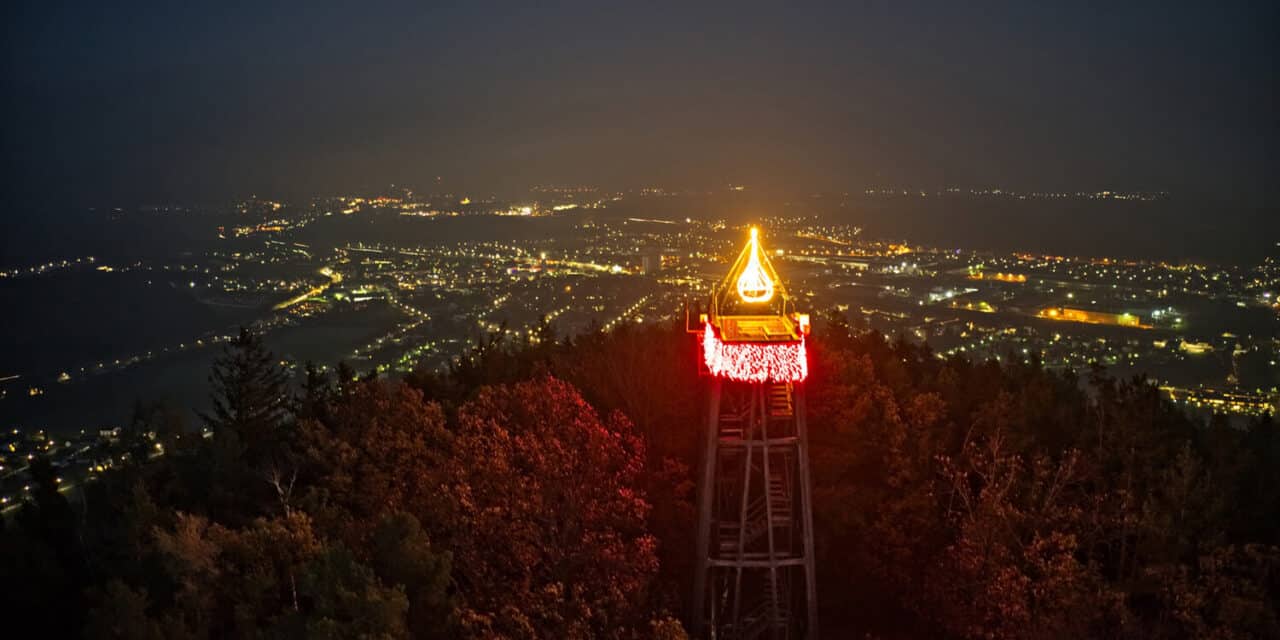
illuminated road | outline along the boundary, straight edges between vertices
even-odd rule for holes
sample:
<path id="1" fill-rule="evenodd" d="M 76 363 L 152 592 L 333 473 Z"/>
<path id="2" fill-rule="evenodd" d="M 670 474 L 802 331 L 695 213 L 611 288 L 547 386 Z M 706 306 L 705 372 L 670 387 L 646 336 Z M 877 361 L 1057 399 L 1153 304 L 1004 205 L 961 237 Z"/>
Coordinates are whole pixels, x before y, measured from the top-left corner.
<path id="1" fill-rule="evenodd" d="M 795 233 L 795 237 L 803 239 L 825 242 L 841 246 L 852 246 L 852 242 L 837 237 L 811 232 L 799 231 Z M 853 233 L 855 237 L 862 229 L 855 227 Z"/>
<path id="2" fill-rule="evenodd" d="M 329 282 L 317 286 L 299 295 L 282 302 L 274 306 L 272 310 L 282 310 L 292 306 L 322 293 L 331 286 L 342 281 L 342 276 L 329 267 L 325 267 L 319 270 L 319 273 L 329 278 Z"/>

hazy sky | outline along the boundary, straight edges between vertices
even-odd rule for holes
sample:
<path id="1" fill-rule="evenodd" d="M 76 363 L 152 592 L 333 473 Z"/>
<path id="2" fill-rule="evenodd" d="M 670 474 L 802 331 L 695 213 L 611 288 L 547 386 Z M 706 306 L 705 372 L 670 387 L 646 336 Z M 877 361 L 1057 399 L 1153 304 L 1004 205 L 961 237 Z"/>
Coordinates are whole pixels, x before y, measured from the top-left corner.
<path id="1" fill-rule="evenodd" d="M 1054 9 L 1041 2 L 839 3 L 798 7 L 598 2 L 532 8 L 545 3 L 300 3 L 82 2 L 8 0 L 3 7 L 3 189 L 11 200 L 43 194 L 77 203 L 138 202 L 340 193 L 394 183 L 427 188 L 437 174 L 458 187 L 508 189 L 543 183 L 706 185 L 741 182 L 764 187 L 839 190 L 874 184 L 1061 189 L 1157 190 L 1247 204 L 1271 203 L 1278 194 L 1277 4 L 1064 2 Z"/>

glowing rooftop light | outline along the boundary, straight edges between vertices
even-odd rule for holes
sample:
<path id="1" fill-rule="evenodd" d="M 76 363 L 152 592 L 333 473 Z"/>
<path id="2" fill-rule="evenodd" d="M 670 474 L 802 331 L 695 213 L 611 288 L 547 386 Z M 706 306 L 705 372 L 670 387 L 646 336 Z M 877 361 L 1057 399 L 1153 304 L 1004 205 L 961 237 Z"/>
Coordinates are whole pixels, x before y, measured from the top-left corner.
<path id="1" fill-rule="evenodd" d="M 759 303 L 766 302 L 774 296 L 774 283 L 765 271 L 761 263 L 757 228 L 752 227 L 748 262 L 736 282 L 737 293 L 742 301 L 748 303 Z"/>

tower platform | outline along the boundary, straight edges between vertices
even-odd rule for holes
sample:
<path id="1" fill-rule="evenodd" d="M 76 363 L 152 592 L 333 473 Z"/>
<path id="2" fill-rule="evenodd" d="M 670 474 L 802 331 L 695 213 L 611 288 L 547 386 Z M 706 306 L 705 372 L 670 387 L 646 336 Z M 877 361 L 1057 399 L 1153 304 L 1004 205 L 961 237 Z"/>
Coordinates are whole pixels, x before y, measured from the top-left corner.
<path id="1" fill-rule="evenodd" d="M 811 638 L 818 632 L 809 459 L 804 393 L 808 369 L 805 338 L 810 328 L 807 314 L 796 313 L 781 281 L 759 245 L 758 233 L 752 228 L 751 239 L 724 280 L 712 293 L 709 312 L 698 317 L 701 348 L 700 370 L 710 378 L 707 421 L 701 459 L 693 621 L 694 637 L 736 640 Z"/>

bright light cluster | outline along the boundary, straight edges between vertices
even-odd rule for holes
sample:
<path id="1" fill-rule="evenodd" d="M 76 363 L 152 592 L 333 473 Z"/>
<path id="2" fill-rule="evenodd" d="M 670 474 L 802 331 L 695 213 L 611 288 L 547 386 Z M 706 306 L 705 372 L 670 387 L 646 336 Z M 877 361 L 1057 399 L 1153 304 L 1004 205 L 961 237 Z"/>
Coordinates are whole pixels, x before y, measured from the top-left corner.
<path id="1" fill-rule="evenodd" d="M 758 236 L 758 230 L 753 227 L 750 231 L 749 259 L 738 279 L 736 285 L 738 294 L 743 301 L 749 303 L 756 303 L 767 302 L 774 294 L 774 283 L 765 271 L 761 263 Z"/>
<path id="2" fill-rule="evenodd" d="M 706 323 L 702 343 L 704 361 L 712 375 L 737 381 L 754 382 L 801 382 L 807 377 L 807 357 L 804 341 L 781 343 L 724 343 L 717 337 L 711 323 Z"/>

